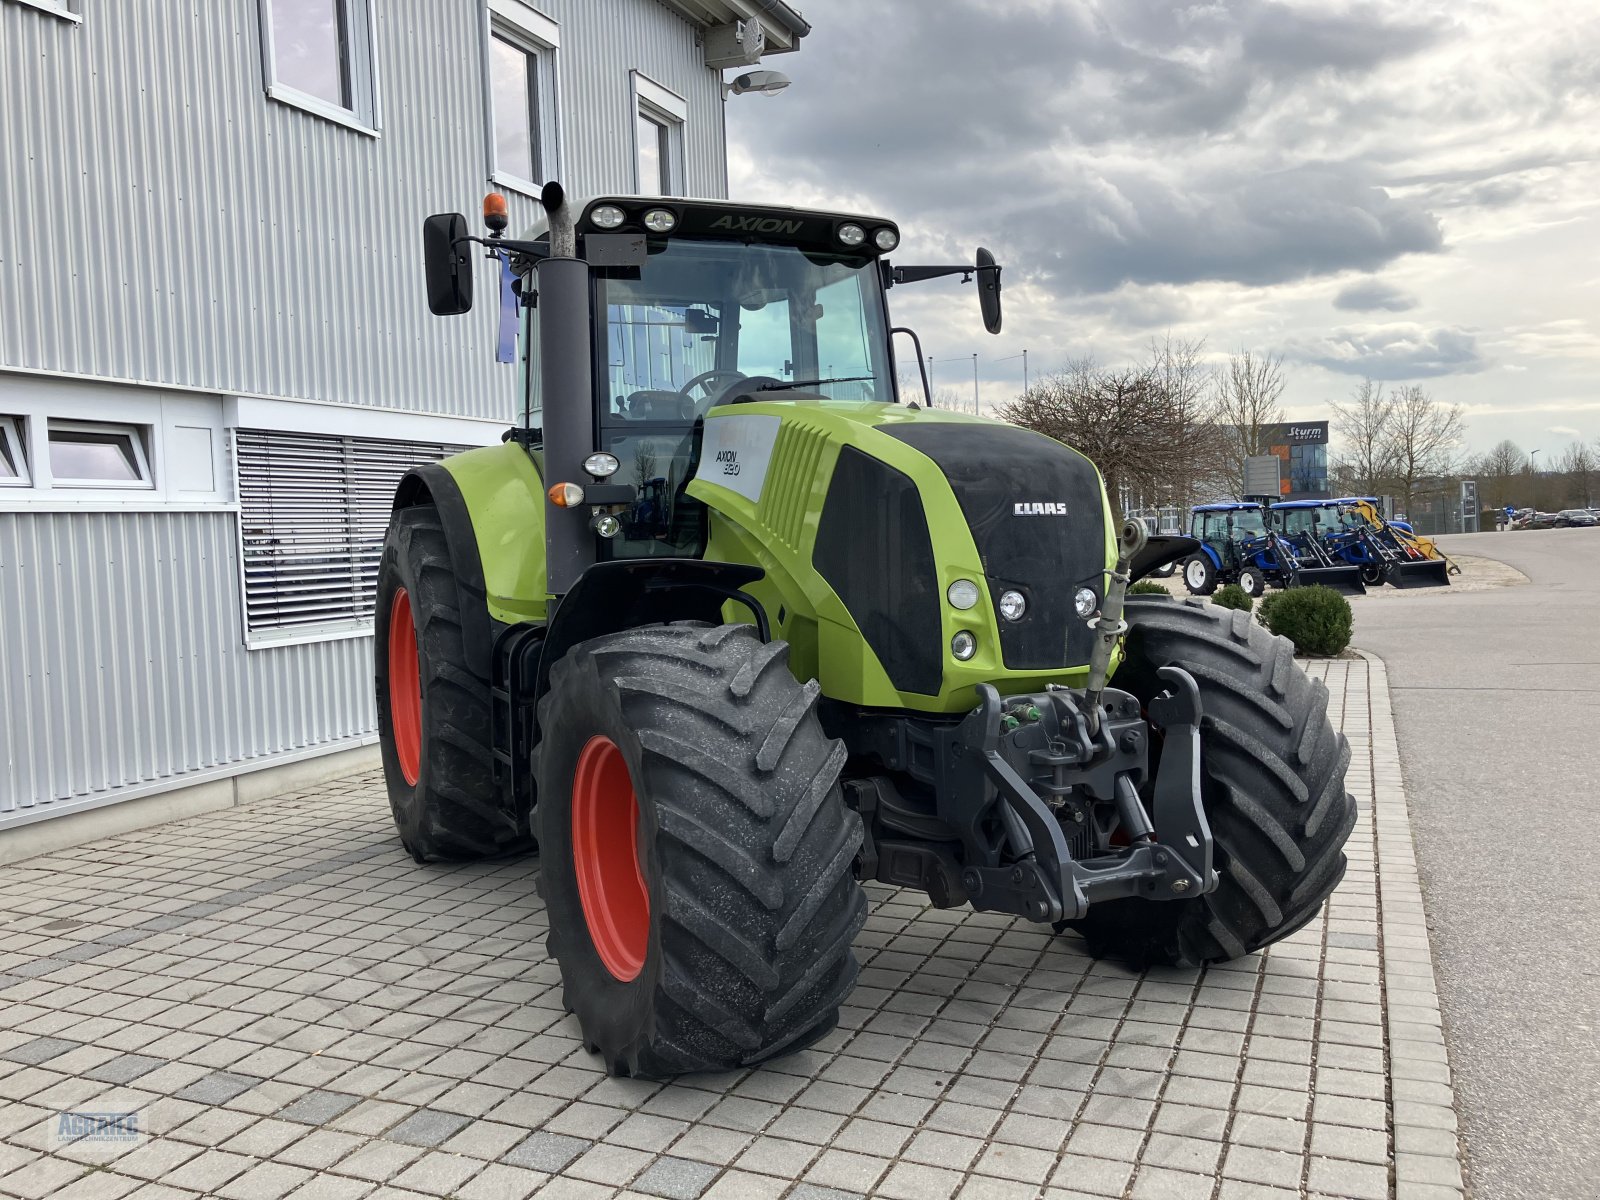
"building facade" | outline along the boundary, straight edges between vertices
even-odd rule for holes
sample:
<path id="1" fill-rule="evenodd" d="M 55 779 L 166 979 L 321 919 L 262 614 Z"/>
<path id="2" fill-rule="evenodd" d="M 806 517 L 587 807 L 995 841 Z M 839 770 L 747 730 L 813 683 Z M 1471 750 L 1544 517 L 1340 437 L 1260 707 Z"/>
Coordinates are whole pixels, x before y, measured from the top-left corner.
<path id="1" fill-rule="evenodd" d="M 1298 421 L 1266 426 L 1263 434 L 1267 447 L 1266 452 L 1280 458 L 1280 489 L 1284 500 L 1329 498 L 1328 465 L 1329 421 Z"/>
<path id="2" fill-rule="evenodd" d="M 420 227 L 428 213 L 475 210 L 489 187 L 507 194 L 514 229 L 534 221 L 538 183 L 557 177 L 574 196 L 605 192 L 725 195 L 724 72 L 796 46 L 807 25 L 781 0 L 0 0 L 0 829 L 373 742 L 370 603 L 390 490 L 408 464 L 499 439 L 512 417 L 516 368 L 495 363 L 495 306 L 447 322 L 428 315 L 421 276 Z"/>

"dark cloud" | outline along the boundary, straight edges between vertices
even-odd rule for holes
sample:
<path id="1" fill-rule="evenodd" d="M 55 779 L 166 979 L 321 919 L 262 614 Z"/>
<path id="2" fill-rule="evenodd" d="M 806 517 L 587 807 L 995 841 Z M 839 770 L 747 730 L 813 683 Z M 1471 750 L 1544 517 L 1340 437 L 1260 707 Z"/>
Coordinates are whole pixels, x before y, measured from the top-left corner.
<path id="1" fill-rule="evenodd" d="M 796 84 L 777 101 L 731 101 L 729 135 L 754 157 L 765 196 L 781 195 L 786 181 L 861 195 L 908 230 L 908 252 L 918 249 L 918 230 L 961 244 L 998 237 L 1014 272 L 1037 278 L 1058 295 L 1107 293 L 1125 284 L 1181 284 L 1212 280 L 1264 285 L 1350 270 L 1375 270 L 1402 254 L 1442 249 L 1441 227 L 1421 199 L 1392 196 L 1371 169 L 1358 162 L 1308 161 L 1291 147 L 1252 142 L 1251 124 L 1314 84 L 1342 94 L 1349 79 L 1387 67 L 1449 35 L 1448 27 L 1363 4 L 1307 6 L 1248 0 L 1225 4 L 1159 0 L 1051 4 L 1036 0 L 880 0 L 872 4 L 811 0 L 804 7 L 816 30 L 799 54 L 782 64 Z"/>
<path id="2" fill-rule="evenodd" d="M 1333 301 L 1334 307 L 1342 310 L 1361 312 L 1379 311 L 1402 312 L 1415 308 L 1419 302 L 1414 296 L 1395 286 L 1376 279 L 1369 279 L 1352 283 L 1339 291 Z"/>
<path id="3" fill-rule="evenodd" d="M 1294 343 L 1290 348 L 1291 357 L 1337 372 L 1381 381 L 1399 381 L 1480 372 L 1489 365 L 1479 350 L 1475 334 L 1460 328 L 1425 329 L 1413 324 L 1393 324 L 1380 326 L 1336 329 L 1313 341 Z"/>
<path id="4" fill-rule="evenodd" d="M 1148 172 L 1111 177 L 1086 174 L 1071 191 L 1017 214 L 1006 228 L 1007 240 L 1023 262 L 1040 264 L 1049 284 L 1059 292 L 1106 291 L 1125 283 L 1189 283 L 1212 280 L 1267 285 L 1351 269 L 1372 270 L 1404 253 L 1438 251 L 1443 243 L 1439 223 L 1428 213 L 1395 199 L 1347 166 L 1318 164 L 1241 179 L 1169 181 Z"/>
<path id="5" fill-rule="evenodd" d="M 1327 6 L 1320 10 L 1269 3 L 1244 5 L 1242 58 L 1249 62 L 1275 66 L 1289 75 L 1324 69 L 1358 73 L 1371 71 L 1389 62 L 1405 58 L 1436 44 L 1445 32 L 1438 22 L 1399 18 L 1373 4 L 1351 5 L 1338 12 Z"/>

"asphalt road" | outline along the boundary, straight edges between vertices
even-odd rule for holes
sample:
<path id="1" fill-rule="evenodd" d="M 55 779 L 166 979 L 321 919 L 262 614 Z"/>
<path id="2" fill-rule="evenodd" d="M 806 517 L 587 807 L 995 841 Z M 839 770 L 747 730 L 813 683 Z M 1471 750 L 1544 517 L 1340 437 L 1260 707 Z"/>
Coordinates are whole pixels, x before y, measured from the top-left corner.
<path id="1" fill-rule="evenodd" d="M 1379 654 L 1388 663 L 1401 753 L 1470 1163 L 1472 1193 L 1481 1200 L 1600 1196 L 1600 528 L 1445 537 L 1443 548 L 1507 562 L 1529 576 L 1528 584 L 1472 593 L 1437 592 L 1392 603 L 1357 604 L 1354 644 Z"/>

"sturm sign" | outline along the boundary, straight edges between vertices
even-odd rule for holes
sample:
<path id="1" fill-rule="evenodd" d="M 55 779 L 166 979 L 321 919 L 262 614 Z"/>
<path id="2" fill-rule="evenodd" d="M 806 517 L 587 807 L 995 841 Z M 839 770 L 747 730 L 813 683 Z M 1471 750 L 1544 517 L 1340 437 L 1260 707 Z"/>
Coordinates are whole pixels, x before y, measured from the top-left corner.
<path id="1" fill-rule="evenodd" d="M 1328 440 L 1328 422 L 1301 422 L 1299 423 L 1289 423 L 1280 427 L 1284 430 L 1285 440 L 1291 444 L 1325 444 Z"/>

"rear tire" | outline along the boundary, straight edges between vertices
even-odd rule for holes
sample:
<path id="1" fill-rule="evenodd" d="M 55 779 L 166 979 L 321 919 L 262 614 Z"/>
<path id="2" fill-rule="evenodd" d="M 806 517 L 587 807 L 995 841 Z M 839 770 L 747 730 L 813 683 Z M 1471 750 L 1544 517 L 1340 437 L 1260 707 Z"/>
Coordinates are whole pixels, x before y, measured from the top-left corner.
<path id="1" fill-rule="evenodd" d="M 1217 586 L 1217 569 L 1205 553 L 1197 553 L 1185 561 L 1183 568 L 1183 576 L 1186 587 L 1192 595 L 1205 596 L 1212 594 Z"/>
<path id="2" fill-rule="evenodd" d="M 819 688 L 790 675 L 786 643 L 761 643 L 749 626 L 678 625 L 628 630 L 582 642 L 557 663 L 540 710 L 538 830 L 543 854 L 539 884 L 549 915 L 548 950 L 561 968 L 566 1006 L 577 1015 L 586 1044 L 613 1074 L 650 1078 L 741 1067 L 803 1048 L 831 1029 L 858 972 L 851 945 L 865 918 L 865 896 L 852 871 L 863 837 L 859 816 L 844 803 L 838 781 L 845 748 L 824 734 L 814 710 Z M 594 780 L 613 772 L 597 793 Z"/>
<path id="3" fill-rule="evenodd" d="M 375 614 L 375 680 L 380 748 L 389 799 L 401 842 L 417 861 L 475 859 L 528 850 L 534 845 L 525 821 L 501 805 L 494 780 L 489 683 L 468 667 L 461 626 L 462 594 L 452 565 L 442 521 L 432 504 L 402 509 L 391 518 L 380 563 Z"/>
<path id="4" fill-rule="evenodd" d="M 1124 661 L 1111 682 L 1147 702 L 1163 689 L 1155 671 L 1166 664 L 1184 668 L 1196 679 L 1201 703 L 1201 778 L 1206 813 L 1214 838 L 1218 888 L 1206 896 L 1180 901 L 1124 899 L 1095 904 L 1084 918 L 1073 923 L 1095 956 L 1124 958 L 1140 965 L 1162 964 L 1189 967 L 1241 957 L 1295 932 L 1313 919 L 1343 876 L 1347 864 L 1342 849 L 1356 820 L 1355 800 L 1344 790 L 1350 747 L 1327 719 L 1328 692 L 1322 681 L 1309 678 L 1293 660 L 1293 644 L 1262 629 L 1247 612 L 1222 610 L 1199 602 L 1148 604 L 1143 597 L 1128 597 L 1126 616 L 1130 625 Z"/>

